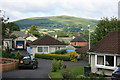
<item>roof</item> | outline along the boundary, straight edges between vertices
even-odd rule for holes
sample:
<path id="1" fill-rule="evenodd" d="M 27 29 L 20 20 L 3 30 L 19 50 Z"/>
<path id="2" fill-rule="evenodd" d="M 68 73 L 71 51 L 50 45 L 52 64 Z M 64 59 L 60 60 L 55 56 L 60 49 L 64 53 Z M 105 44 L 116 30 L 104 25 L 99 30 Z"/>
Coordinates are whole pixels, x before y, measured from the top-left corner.
<path id="1" fill-rule="evenodd" d="M 109 53 L 116 54 L 120 54 L 120 31 L 112 31 L 110 32 L 99 41 L 94 47 L 89 50 L 89 52 L 95 52 L 98 53 L 96 52 L 103 53 Z"/>
<path id="2" fill-rule="evenodd" d="M 18 37 L 14 40 L 27 40 L 22 37 Z"/>
<path id="3" fill-rule="evenodd" d="M 26 37 L 31 35 L 28 33 L 25 32 L 27 31 L 15 31 L 11 33 L 17 35 L 21 37 Z"/>
<path id="4" fill-rule="evenodd" d="M 76 48 L 71 45 L 69 45 L 65 47 L 67 48 L 65 49 L 74 49 Z"/>
<path id="5" fill-rule="evenodd" d="M 84 46 L 86 47 L 78 48 L 75 50 L 78 52 L 87 52 L 89 50 L 88 46 Z"/>
<path id="6" fill-rule="evenodd" d="M 63 43 L 52 37 L 47 35 L 44 36 L 39 38 L 32 42 L 30 45 L 69 45 L 64 43 Z"/>
<path id="7" fill-rule="evenodd" d="M 79 36 L 75 37 L 71 42 L 86 42 L 86 40 L 85 40 Z"/>
<path id="8" fill-rule="evenodd" d="M 58 37 L 57 39 L 60 41 L 70 42 L 73 38 L 74 37 Z"/>

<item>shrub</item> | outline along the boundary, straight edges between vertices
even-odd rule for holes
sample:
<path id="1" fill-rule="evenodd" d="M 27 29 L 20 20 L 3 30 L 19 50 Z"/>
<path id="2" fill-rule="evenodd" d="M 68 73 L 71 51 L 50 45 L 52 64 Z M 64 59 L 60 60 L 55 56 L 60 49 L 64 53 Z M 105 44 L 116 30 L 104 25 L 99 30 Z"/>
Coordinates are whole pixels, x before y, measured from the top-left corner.
<path id="1" fill-rule="evenodd" d="M 11 54 L 6 50 L 2 50 L 2 57 L 9 58 L 11 58 Z"/>
<path id="2" fill-rule="evenodd" d="M 61 50 L 57 50 L 56 52 L 50 54 L 66 54 L 67 53 L 65 49 Z"/>
<path id="3" fill-rule="evenodd" d="M 2 50 L 2 54 L 1 57 L 8 58 L 15 58 L 15 55 L 10 52 L 7 50 Z"/>
<path id="4" fill-rule="evenodd" d="M 52 64 L 52 71 L 55 72 L 58 70 L 59 65 L 57 60 L 55 59 L 53 59 Z"/>
<path id="5" fill-rule="evenodd" d="M 77 62 L 77 58 L 78 56 L 76 52 L 74 51 L 75 52 L 70 52 L 67 54 L 65 55 L 70 56 L 70 60 L 73 62 Z"/>
<path id="6" fill-rule="evenodd" d="M 62 60 L 58 60 L 59 65 L 58 69 L 59 68 L 60 70 L 63 64 L 63 61 Z"/>
<path id="7" fill-rule="evenodd" d="M 68 79 L 66 80 L 73 79 L 74 80 L 76 76 L 74 75 L 73 71 L 66 69 L 61 72 L 61 73 L 64 79 Z"/>
<path id="8" fill-rule="evenodd" d="M 48 54 L 40 53 L 36 53 L 35 56 L 37 58 L 48 59 L 52 60 L 55 59 L 59 60 L 68 61 L 70 60 L 70 56 L 57 54 Z"/>
<path id="9" fill-rule="evenodd" d="M 56 59 L 53 59 L 52 64 L 52 71 L 55 72 L 60 69 L 61 69 L 62 63 L 62 61 L 60 60 L 57 61 Z"/>
<path id="10" fill-rule="evenodd" d="M 21 59 L 19 58 L 23 55 L 18 51 L 15 55 L 15 59 Z"/>

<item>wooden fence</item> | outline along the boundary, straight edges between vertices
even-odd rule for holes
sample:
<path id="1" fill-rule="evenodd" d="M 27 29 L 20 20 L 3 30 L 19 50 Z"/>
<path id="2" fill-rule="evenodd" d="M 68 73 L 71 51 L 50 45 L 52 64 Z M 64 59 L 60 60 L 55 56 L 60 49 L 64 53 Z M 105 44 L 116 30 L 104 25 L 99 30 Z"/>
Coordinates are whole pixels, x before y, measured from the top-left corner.
<path id="1" fill-rule="evenodd" d="M 14 59 L 4 58 L 0 57 L 1 61 L 10 61 L 10 63 L 0 64 L 0 72 L 8 71 L 16 69 L 18 64 L 19 60 Z"/>

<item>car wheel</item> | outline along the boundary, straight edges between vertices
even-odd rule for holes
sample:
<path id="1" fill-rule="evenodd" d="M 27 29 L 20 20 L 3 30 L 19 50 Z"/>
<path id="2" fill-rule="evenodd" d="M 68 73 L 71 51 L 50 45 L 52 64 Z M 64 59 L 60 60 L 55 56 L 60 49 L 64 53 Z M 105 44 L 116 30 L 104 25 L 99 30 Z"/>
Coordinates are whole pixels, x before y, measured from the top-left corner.
<path id="1" fill-rule="evenodd" d="M 35 69 L 37 67 L 34 65 L 33 64 L 32 69 Z"/>
<path id="2" fill-rule="evenodd" d="M 36 68 L 38 68 L 39 67 L 37 63 Z"/>

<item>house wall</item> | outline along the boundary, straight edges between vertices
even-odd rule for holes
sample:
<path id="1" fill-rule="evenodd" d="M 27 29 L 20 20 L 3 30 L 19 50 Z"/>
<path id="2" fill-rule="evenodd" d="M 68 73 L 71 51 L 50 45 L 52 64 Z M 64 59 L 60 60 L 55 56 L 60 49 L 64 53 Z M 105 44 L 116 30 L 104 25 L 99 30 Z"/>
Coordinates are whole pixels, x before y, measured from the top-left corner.
<path id="1" fill-rule="evenodd" d="M 112 75 L 113 70 L 117 67 L 116 66 L 120 64 L 120 55 L 110 54 L 99 54 L 95 55 L 97 54 L 90 54 L 91 56 L 90 60 L 91 62 L 90 61 L 91 65 L 91 69 L 92 73 L 99 73 L 97 74 L 102 73 L 102 69 L 105 69 L 105 74 L 108 75 Z M 106 56 L 110 55 L 108 56 L 114 56 L 114 66 L 106 66 L 105 63 L 106 65 L 105 60 L 106 60 L 105 56 Z M 97 64 L 97 55 L 99 55 L 100 55 L 104 56 L 104 60 L 104 65 L 101 65 Z M 103 61 L 100 57 L 99 60 L 100 62 L 100 60 Z"/>
<path id="2" fill-rule="evenodd" d="M 52 52 L 55 52 L 58 49 L 59 46 L 61 51 L 62 49 L 66 49 L 66 45 L 59 45 L 57 46 L 57 45 L 51 45 L 47 47 L 50 47 L 48 48 L 49 50 L 48 51 L 49 51 L 48 53 L 52 53 Z M 37 48 L 38 46 L 44 46 L 44 45 L 35 45 L 30 47 L 32 47 L 31 49 L 33 49 L 31 51 L 34 56 L 35 53 L 39 53 L 37 52 Z M 46 45 L 45 46 L 46 46 Z"/>
<path id="3" fill-rule="evenodd" d="M 12 40 L 7 40 L 3 41 L 4 48 L 5 47 L 7 47 L 7 42 L 8 44 L 8 46 L 11 50 L 12 48 Z"/>
<path id="4" fill-rule="evenodd" d="M 38 46 L 31 46 L 31 52 L 33 55 L 33 57 L 36 52 L 37 54 L 36 47 Z"/>
<path id="5" fill-rule="evenodd" d="M 71 42 L 71 45 L 76 46 L 87 46 L 87 42 Z"/>

